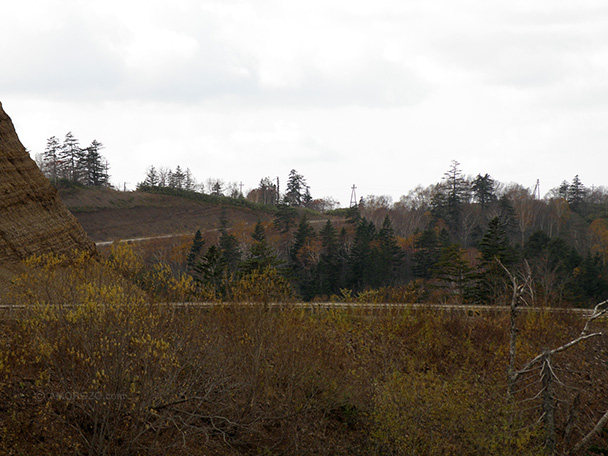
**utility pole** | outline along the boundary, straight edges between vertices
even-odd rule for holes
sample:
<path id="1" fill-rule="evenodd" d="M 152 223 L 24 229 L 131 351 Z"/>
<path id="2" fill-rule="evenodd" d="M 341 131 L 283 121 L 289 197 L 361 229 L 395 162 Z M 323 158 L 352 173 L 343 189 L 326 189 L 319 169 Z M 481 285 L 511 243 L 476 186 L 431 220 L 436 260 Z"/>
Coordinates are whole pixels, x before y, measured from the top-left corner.
<path id="1" fill-rule="evenodd" d="M 534 198 L 538 200 L 542 199 L 541 198 L 540 191 L 540 181 L 541 180 L 537 179 L 536 184 L 534 190 Z"/>
<path id="2" fill-rule="evenodd" d="M 351 187 L 352 192 L 351 190 L 350 206 L 351 208 L 357 205 L 356 190 L 357 187 L 353 184 L 352 189 Z"/>

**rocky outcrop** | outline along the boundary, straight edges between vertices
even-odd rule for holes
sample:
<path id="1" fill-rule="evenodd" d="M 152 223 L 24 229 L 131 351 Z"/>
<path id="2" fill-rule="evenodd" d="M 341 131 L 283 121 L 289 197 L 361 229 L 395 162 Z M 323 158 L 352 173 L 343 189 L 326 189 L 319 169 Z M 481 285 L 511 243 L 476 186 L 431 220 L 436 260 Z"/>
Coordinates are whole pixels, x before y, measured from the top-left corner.
<path id="1" fill-rule="evenodd" d="M 61 201 L 56 190 L 38 168 L 21 143 L 15 131 L 12 121 L 4 111 L 0 102 L 0 267 L 17 262 L 31 255 L 52 252 L 60 254 L 69 254 L 76 248 L 94 253 L 95 247 L 75 218 Z"/>

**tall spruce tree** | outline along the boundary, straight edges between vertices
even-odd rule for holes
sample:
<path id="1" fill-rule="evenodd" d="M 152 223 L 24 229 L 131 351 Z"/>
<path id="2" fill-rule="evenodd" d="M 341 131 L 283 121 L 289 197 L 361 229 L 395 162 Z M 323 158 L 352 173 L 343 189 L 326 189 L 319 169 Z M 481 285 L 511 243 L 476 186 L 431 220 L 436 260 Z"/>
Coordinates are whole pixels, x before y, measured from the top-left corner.
<path id="1" fill-rule="evenodd" d="M 146 170 L 146 175 L 143 182 L 139 183 L 137 188 L 146 187 L 153 187 L 160 186 L 160 180 L 159 173 L 153 165 Z"/>
<path id="2" fill-rule="evenodd" d="M 267 241 L 264 227 L 260 221 L 258 221 L 251 236 L 254 241 L 249 250 L 244 261 L 241 264 L 240 268 L 245 275 L 256 270 L 263 270 L 269 267 L 276 267 L 279 265 L 279 261 L 271 246 L 269 245 Z"/>
<path id="3" fill-rule="evenodd" d="M 223 274 L 223 270 L 221 262 L 221 254 L 217 245 L 211 245 L 204 256 L 198 261 L 194 267 L 195 272 L 197 273 L 196 280 L 201 283 L 208 286 L 212 286 L 216 293 L 221 296 L 224 290 Z"/>
<path id="4" fill-rule="evenodd" d="M 314 276 L 316 265 L 315 257 L 316 253 L 313 249 L 312 241 L 316 238 L 316 234 L 313 228 L 306 218 L 307 217 L 303 217 L 300 222 L 294 236 L 294 241 L 289 253 L 289 264 L 292 276 L 296 283 L 302 298 L 307 301 L 314 297 L 316 292 L 314 284 Z"/>
<path id="5" fill-rule="evenodd" d="M 171 188 L 180 189 L 185 189 L 185 183 L 186 175 L 179 164 L 171 175 L 169 185 Z"/>
<path id="6" fill-rule="evenodd" d="M 488 228 L 481 241 L 479 247 L 481 254 L 480 265 L 475 295 L 476 301 L 488 304 L 494 304 L 496 299 L 504 295 L 508 288 L 507 275 L 502 266 L 509 268 L 516 262 L 517 258 L 516 254 L 509 242 L 505 228 L 499 217 L 494 217 L 489 223 Z"/>
<path id="7" fill-rule="evenodd" d="M 488 205 L 497 199 L 495 192 L 495 181 L 487 173 L 484 175 L 478 174 L 476 178 L 473 181 L 471 186 L 475 200 L 480 204 L 482 210 L 485 210 Z"/>
<path id="8" fill-rule="evenodd" d="M 93 142 L 86 148 L 82 152 L 80 168 L 81 169 L 80 173 L 84 184 L 88 186 L 107 186 L 109 182 L 109 176 L 107 170 L 107 164 L 99 151 L 104 148 L 103 144 L 94 139 Z"/>
<path id="9" fill-rule="evenodd" d="M 413 266 L 412 267 L 414 276 L 418 278 L 428 279 L 432 277 L 432 272 L 440 257 L 442 246 L 442 242 L 436 229 L 429 227 L 416 236 L 414 242 Z"/>
<path id="10" fill-rule="evenodd" d="M 318 293 L 328 296 L 332 294 L 337 294 L 342 286 L 341 281 L 343 274 L 344 265 L 343 258 L 341 254 L 340 243 L 337 231 L 328 219 L 319 234 L 321 242 L 321 251 L 316 275 L 317 279 L 317 287 Z"/>
<path id="11" fill-rule="evenodd" d="M 200 257 L 202 249 L 205 243 L 202 236 L 200 229 L 194 234 L 192 245 L 189 252 L 187 256 L 187 271 L 193 271 Z"/>
<path id="12" fill-rule="evenodd" d="M 56 136 L 52 136 L 47 140 L 47 144 L 43 156 L 44 174 L 55 184 L 60 176 L 61 178 L 61 145 L 59 140 Z"/>
<path id="13" fill-rule="evenodd" d="M 241 262 L 241 252 L 237 238 L 232 234 L 228 233 L 227 228 L 227 223 L 224 215 L 221 219 L 220 236 L 219 240 L 220 256 L 220 260 L 224 275 L 224 281 L 227 282 L 237 274 L 240 262 Z"/>
<path id="14" fill-rule="evenodd" d="M 349 283 L 352 288 L 357 291 L 363 290 L 374 282 L 377 269 L 374 260 L 374 253 L 372 249 L 372 242 L 376 239 L 377 233 L 376 229 L 373 223 L 365 218 L 361 218 L 357 226 L 349 257 Z"/>
<path id="15" fill-rule="evenodd" d="M 470 189 L 468 183 L 459 167 L 460 163 L 453 159 L 449 170 L 444 175 L 442 183 L 437 186 L 431 202 L 432 206 L 431 211 L 435 218 L 445 220 L 451 234 L 458 238 L 461 233 L 461 214 L 463 205 L 469 197 Z"/>
<path id="16" fill-rule="evenodd" d="M 386 214 L 381 228 L 378 233 L 376 246 L 377 252 L 377 275 L 376 286 L 393 285 L 398 279 L 402 264 L 404 253 L 397 243 L 391 220 Z"/>
<path id="17" fill-rule="evenodd" d="M 285 204 L 279 204 L 277 207 L 277 211 L 274 217 L 273 224 L 281 234 L 287 233 L 295 226 L 295 222 L 297 217 L 297 213 L 296 209 Z"/>
<path id="18" fill-rule="evenodd" d="M 587 191 L 585 187 L 577 174 L 574 178 L 567 191 L 567 200 L 570 205 L 574 211 L 579 211 L 582 207 Z"/>
<path id="19" fill-rule="evenodd" d="M 459 244 L 449 244 L 441 249 L 439 259 L 432 269 L 432 275 L 438 282 L 438 286 L 448 291 L 450 300 L 460 303 L 466 303 L 472 296 L 474 280 L 472 268 L 464 257 L 464 251 Z"/>
<path id="20" fill-rule="evenodd" d="M 300 207 L 311 201 L 310 189 L 306 182 L 305 178 L 294 169 L 291 169 L 286 186 L 286 192 L 284 198 L 284 203 L 290 206 Z"/>
<path id="21" fill-rule="evenodd" d="M 84 162 L 84 153 L 80 146 L 78 139 L 76 139 L 72 132 L 68 132 L 66 135 L 60 150 L 61 172 L 61 177 L 65 178 L 73 182 L 80 182 L 82 177 L 81 168 L 78 166 Z"/>

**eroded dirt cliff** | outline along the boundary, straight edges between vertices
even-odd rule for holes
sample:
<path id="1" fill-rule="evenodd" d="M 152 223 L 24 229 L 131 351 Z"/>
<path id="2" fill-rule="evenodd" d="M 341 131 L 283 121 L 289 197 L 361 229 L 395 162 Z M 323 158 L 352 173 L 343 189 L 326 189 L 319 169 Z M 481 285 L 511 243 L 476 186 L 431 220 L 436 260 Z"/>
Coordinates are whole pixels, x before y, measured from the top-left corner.
<path id="1" fill-rule="evenodd" d="M 4 111 L 0 102 L 0 267 L 5 269 L 31 255 L 52 252 L 60 254 L 68 254 L 77 249 L 93 252 L 95 247 L 78 222 L 61 201 L 56 190 L 38 168 L 21 143 L 10 118 Z"/>

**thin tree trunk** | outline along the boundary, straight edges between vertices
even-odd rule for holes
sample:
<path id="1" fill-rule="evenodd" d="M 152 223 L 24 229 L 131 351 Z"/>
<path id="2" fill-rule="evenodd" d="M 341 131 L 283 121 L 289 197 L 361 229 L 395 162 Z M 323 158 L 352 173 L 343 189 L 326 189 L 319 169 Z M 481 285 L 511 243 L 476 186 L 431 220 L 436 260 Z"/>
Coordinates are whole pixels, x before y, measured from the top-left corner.
<path id="1" fill-rule="evenodd" d="M 551 353 L 549 349 L 545 349 L 543 355 L 543 361 L 541 375 L 543 390 L 543 418 L 545 430 L 545 451 L 547 455 L 552 456 L 556 455 L 556 441 L 555 418 L 555 401 L 553 385 L 553 376 L 551 366 Z"/>

